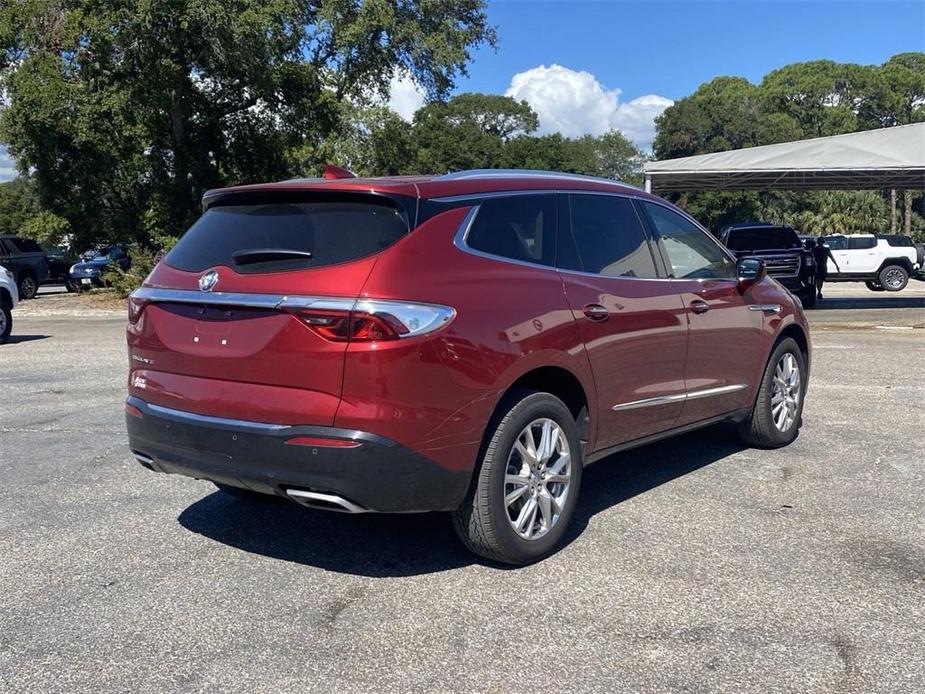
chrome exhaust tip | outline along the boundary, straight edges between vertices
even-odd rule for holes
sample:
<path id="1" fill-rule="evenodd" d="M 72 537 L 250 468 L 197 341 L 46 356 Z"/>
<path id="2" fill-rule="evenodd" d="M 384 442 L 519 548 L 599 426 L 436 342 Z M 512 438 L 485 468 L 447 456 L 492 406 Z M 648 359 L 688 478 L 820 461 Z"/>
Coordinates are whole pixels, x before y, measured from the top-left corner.
<path id="1" fill-rule="evenodd" d="M 144 466 L 150 469 L 153 467 L 154 459 L 142 453 L 136 451 L 132 451 L 133 454 L 137 461 Z"/>
<path id="2" fill-rule="evenodd" d="M 315 509 L 326 510 L 355 514 L 368 512 L 369 510 L 337 495 L 298 489 L 294 489 L 288 488 L 285 492 L 292 500 L 304 506 Z"/>

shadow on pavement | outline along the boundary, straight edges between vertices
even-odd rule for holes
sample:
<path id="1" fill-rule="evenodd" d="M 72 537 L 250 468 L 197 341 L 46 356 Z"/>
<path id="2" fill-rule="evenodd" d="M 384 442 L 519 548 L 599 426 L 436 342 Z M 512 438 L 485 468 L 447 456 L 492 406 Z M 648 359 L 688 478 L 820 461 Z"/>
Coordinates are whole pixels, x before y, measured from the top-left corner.
<path id="1" fill-rule="evenodd" d="M 814 311 L 829 310 L 878 309 L 925 308 L 925 297 L 919 296 L 895 296 L 876 294 L 869 298 L 865 297 L 859 298 L 824 298 L 815 304 Z"/>
<path id="2" fill-rule="evenodd" d="M 49 335 L 22 335 L 12 334 L 8 339 L 6 344 L 12 344 L 30 342 L 49 338 Z"/>
<path id="3" fill-rule="evenodd" d="M 454 535 L 448 514 L 350 515 L 308 509 L 280 499 L 242 499 L 217 491 L 191 505 L 178 516 L 178 522 L 186 529 L 240 550 L 338 572 L 375 577 L 410 576 L 453 569 L 482 561 L 465 549 Z M 615 455 L 585 469 L 580 501 L 564 543 L 569 543 L 578 538 L 594 515 L 626 500 L 712 463 L 742 449 L 733 435 L 719 426 Z"/>

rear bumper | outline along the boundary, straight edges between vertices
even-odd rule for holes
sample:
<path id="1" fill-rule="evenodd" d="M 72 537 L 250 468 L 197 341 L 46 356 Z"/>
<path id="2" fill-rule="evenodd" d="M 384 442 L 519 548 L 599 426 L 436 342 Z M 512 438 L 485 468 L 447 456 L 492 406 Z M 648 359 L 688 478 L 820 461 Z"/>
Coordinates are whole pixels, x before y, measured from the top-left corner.
<path id="1" fill-rule="evenodd" d="M 126 413 L 130 449 L 146 468 L 160 472 L 178 474 L 285 497 L 289 488 L 339 496 L 364 510 L 386 512 L 439 511 L 457 509 L 467 490 L 471 473 L 451 471 L 389 439 L 371 433 L 330 427 L 280 425 L 203 416 L 150 404 L 133 395 L 125 402 L 142 415 Z M 294 437 L 333 439 L 351 443 L 350 447 L 336 447 L 287 444 Z"/>

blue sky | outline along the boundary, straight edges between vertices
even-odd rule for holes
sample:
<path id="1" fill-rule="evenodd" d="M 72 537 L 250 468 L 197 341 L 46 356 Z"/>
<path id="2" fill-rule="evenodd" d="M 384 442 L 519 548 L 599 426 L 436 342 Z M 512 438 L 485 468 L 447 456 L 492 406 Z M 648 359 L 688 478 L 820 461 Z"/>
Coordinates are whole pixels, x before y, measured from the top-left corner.
<path id="1" fill-rule="evenodd" d="M 775 2 L 719 1 L 664 2 L 659 0 L 640 1 L 491 0 L 488 7 L 489 22 L 498 28 L 498 50 L 482 49 L 475 51 L 468 78 L 460 79 L 457 91 L 507 93 L 530 102 L 540 115 L 541 132 L 559 132 L 571 136 L 619 128 L 642 147 L 648 148 L 654 129 L 653 120 L 665 107 L 718 75 L 739 75 L 757 83 L 769 71 L 792 62 L 821 59 L 877 65 L 900 51 L 925 51 L 925 1 L 868 0 L 839 2 L 780 0 Z M 393 82 L 392 106 L 408 118 L 423 98 L 413 83 L 397 77 Z M 4 149 L 0 146 L 0 182 L 16 174 Z"/>

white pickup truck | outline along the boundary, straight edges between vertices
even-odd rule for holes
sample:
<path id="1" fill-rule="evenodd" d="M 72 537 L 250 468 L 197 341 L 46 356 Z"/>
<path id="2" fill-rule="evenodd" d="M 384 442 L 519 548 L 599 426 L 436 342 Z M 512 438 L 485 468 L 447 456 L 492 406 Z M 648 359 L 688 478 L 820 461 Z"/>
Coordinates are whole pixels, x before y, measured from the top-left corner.
<path id="1" fill-rule="evenodd" d="M 18 290 L 15 278 L 11 272 L 2 266 L 0 266 L 0 344 L 4 343 L 8 340 L 12 327 L 12 310 L 18 302 L 19 296 Z"/>
<path id="2" fill-rule="evenodd" d="M 830 258 L 827 264 L 827 282 L 863 281 L 872 291 L 899 291 L 905 288 L 910 277 L 921 271 L 923 263 L 923 251 L 921 246 L 916 246 L 909 237 L 900 235 L 878 236 L 872 234 L 825 235 L 818 241 L 830 250 L 835 262 Z"/>

